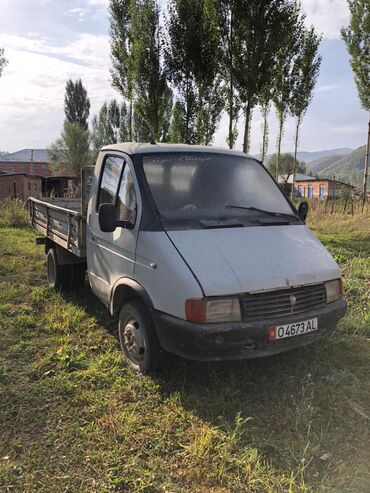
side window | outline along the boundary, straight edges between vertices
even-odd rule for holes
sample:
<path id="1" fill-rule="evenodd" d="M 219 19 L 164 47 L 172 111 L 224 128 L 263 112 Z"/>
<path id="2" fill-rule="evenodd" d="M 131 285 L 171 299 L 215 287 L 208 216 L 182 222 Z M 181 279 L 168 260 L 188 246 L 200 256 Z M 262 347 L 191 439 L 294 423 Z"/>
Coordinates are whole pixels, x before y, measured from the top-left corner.
<path id="1" fill-rule="evenodd" d="M 103 169 L 98 199 L 97 204 L 97 210 L 100 204 L 105 203 L 115 204 L 119 180 L 120 178 L 122 169 L 124 165 L 124 161 L 121 157 L 108 156 L 105 160 L 103 165 Z"/>
<path id="2" fill-rule="evenodd" d="M 137 211 L 137 201 L 134 184 L 133 176 L 131 172 L 130 168 L 127 163 L 123 172 L 118 198 L 117 203 L 117 219 L 120 221 L 127 221 L 132 225 L 135 223 Z"/>

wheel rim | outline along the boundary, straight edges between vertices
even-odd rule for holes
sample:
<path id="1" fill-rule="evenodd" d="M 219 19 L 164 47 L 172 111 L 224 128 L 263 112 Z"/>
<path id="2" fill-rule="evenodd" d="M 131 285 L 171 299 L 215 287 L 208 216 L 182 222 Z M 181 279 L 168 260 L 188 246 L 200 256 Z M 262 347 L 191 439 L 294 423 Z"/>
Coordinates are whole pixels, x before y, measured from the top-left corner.
<path id="1" fill-rule="evenodd" d="M 128 321 L 124 327 L 122 332 L 123 338 L 123 344 L 128 355 L 131 360 L 136 364 L 140 364 L 144 360 L 145 354 L 145 342 L 143 332 L 138 321 L 133 318 Z"/>
<path id="2" fill-rule="evenodd" d="M 54 262 L 52 257 L 50 254 L 47 259 L 47 268 L 48 280 L 50 284 L 54 286 L 55 282 L 56 275 Z"/>

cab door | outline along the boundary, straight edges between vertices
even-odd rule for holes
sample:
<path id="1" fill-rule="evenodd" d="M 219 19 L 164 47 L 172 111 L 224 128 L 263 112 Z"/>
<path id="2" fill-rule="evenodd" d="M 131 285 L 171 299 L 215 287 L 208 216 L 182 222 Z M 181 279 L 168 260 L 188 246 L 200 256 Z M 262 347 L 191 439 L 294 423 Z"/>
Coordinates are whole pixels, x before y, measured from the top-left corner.
<path id="1" fill-rule="evenodd" d="M 116 280 L 122 277 L 133 277 L 134 271 L 139 219 L 138 188 L 131 162 L 123 156 L 108 153 L 104 158 L 101 170 L 97 192 L 92 204 L 91 213 L 89 217 L 87 236 L 88 243 L 87 254 L 88 268 L 90 284 L 94 292 L 105 304 L 109 304 L 111 289 Z M 118 227 L 111 233 L 105 233 L 100 230 L 98 215 L 99 206 L 104 203 L 108 203 L 116 205 L 116 220 L 121 221 L 129 221 L 128 228 Z"/>

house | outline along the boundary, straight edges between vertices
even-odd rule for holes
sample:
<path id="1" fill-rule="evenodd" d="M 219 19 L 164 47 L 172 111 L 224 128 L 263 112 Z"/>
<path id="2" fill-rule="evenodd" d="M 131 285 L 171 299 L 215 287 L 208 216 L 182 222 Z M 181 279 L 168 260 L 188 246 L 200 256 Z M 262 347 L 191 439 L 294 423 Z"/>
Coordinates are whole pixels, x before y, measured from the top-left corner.
<path id="1" fill-rule="evenodd" d="M 38 198 L 42 198 L 42 185 L 43 177 L 36 175 L 31 175 L 24 173 L 15 173 L 11 174 L 0 174 L 0 201 L 9 198 L 18 198 L 25 201 L 31 196 Z"/>
<path id="2" fill-rule="evenodd" d="M 35 175 L 46 177 L 52 175 L 50 167 L 48 163 L 48 153 L 47 149 L 25 149 L 12 153 L 0 156 L 0 171 L 8 173 Z"/>
<path id="3" fill-rule="evenodd" d="M 295 194 L 297 198 L 310 199 L 318 198 L 322 200 L 327 199 L 337 199 L 344 193 L 355 194 L 355 187 L 351 185 L 333 179 L 319 178 L 297 173 L 295 178 L 294 185 Z M 294 177 L 283 175 L 279 177 L 279 184 L 285 185 L 291 185 Z"/>

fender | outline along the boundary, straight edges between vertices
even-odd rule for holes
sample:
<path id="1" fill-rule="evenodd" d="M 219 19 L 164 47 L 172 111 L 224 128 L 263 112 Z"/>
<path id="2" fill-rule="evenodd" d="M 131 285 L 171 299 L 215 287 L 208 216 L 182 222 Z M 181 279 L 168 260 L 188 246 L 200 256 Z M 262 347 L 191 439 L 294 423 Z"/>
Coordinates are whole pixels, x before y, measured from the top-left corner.
<path id="1" fill-rule="evenodd" d="M 109 306 L 109 311 L 111 315 L 114 315 L 117 309 L 121 306 L 122 302 L 133 298 L 134 297 L 138 297 L 145 303 L 148 308 L 153 308 L 154 306 L 152 301 L 149 295 L 143 286 L 136 281 L 128 277 L 124 277 L 117 280 L 113 286 L 111 292 Z"/>

